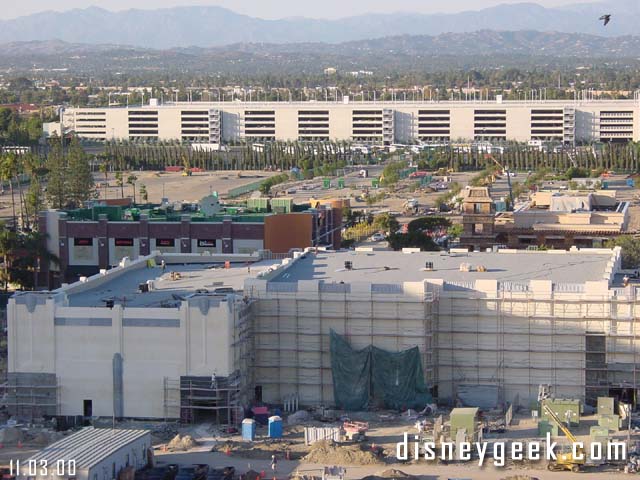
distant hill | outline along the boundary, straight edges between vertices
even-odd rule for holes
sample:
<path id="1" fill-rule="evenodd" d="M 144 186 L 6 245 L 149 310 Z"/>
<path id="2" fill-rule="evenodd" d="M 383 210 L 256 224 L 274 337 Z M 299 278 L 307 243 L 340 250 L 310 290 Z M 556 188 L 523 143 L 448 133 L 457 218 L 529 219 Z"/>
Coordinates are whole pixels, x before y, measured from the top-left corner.
<path id="1" fill-rule="evenodd" d="M 336 20 L 326 20 L 302 18 L 284 18 L 277 20 L 266 20 L 238 14 L 225 8 L 211 6 L 201 7 L 192 6 L 150 10 L 131 10 L 112 12 L 96 7 L 59 12 L 49 11 L 9 20 L 0 21 L 0 43 L 23 41 L 43 41 L 60 40 L 71 43 L 112 44 L 164 49 L 175 47 L 210 47 L 241 43 L 294 43 L 313 42 L 336 43 L 401 35 L 439 35 L 445 33 L 473 32 L 479 30 L 511 31 L 528 30 L 592 34 L 606 36 L 634 35 L 640 22 L 640 3 L 636 0 L 604 0 L 594 4 L 578 4 L 557 8 L 546 8 L 533 3 L 506 4 L 484 9 L 453 14 L 420 14 L 410 13 L 384 14 L 368 14 Z M 604 12 L 613 14 L 612 22 L 605 28 L 597 19 Z M 287 11 L 282 11 L 282 17 L 286 17 Z"/>
<path id="2" fill-rule="evenodd" d="M 433 36 L 401 36 L 346 42 L 335 45 L 323 43 L 272 44 L 262 43 L 239 43 L 222 47 L 203 48 L 199 47 L 177 48 L 163 50 L 116 45 L 92 45 L 59 41 L 14 42 L 0 45 L 0 68 L 10 70 L 15 74 L 35 69 L 54 70 L 66 69 L 75 73 L 97 74 L 123 72 L 160 72 L 247 74 L 321 74 L 327 66 L 335 67 L 341 72 L 371 70 L 378 74 L 389 74 L 413 71 L 429 72 L 476 68 L 529 68 L 533 66 L 564 69 L 591 63 L 621 68 L 640 68 L 640 35 L 608 38 L 591 35 L 527 31 L 499 32 L 485 30 L 471 33 L 450 33 Z"/>

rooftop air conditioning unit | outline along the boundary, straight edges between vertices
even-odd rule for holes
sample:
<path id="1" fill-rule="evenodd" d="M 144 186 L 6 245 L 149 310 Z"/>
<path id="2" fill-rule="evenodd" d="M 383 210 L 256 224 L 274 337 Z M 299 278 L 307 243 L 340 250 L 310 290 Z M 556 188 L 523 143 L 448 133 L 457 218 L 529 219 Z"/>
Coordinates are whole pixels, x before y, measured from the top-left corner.
<path id="1" fill-rule="evenodd" d="M 351 261 L 345 261 L 344 264 L 344 268 L 349 271 L 353 269 L 353 265 Z"/>
<path id="2" fill-rule="evenodd" d="M 433 271 L 434 269 L 434 263 L 429 261 L 427 262 L 425 262 L 425 270 L 429 271 Z"/>

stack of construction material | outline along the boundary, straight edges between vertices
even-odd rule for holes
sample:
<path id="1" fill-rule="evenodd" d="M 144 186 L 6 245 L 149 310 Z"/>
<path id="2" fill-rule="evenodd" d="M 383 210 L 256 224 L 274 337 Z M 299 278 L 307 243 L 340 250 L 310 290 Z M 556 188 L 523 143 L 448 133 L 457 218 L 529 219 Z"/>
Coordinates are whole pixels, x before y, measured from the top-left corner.
<path id="1" fill-rule="evenodd" d="M 620 416 L 615 413 L 615 399 L 610 397 L 598 397 L 597 403 L 598 421 L 599 426 L 613 432 L 618 432 L 620 428 Z"/>
<path id="2" fill-rule="evenodd" d="M 478 417 L 479 408 L 456 408 L 451 411 L 450 418 L 450 437 L 455 440 L 458 430 L 464 429 L 470 437 L 474 435 L 477 429 Z"/>
<path id="3" fill-rule="evenodd" d="M 570 426 L 578 426 L 580 421 L 580 415 L 582 411 L 580 399 L 550 398 L 542 400 L 542 405 L 547 405 L 558 417 L 561 421 Z M 553 422 L 543 408 L 541 408 L 540 419 L 552 423 Z"/>

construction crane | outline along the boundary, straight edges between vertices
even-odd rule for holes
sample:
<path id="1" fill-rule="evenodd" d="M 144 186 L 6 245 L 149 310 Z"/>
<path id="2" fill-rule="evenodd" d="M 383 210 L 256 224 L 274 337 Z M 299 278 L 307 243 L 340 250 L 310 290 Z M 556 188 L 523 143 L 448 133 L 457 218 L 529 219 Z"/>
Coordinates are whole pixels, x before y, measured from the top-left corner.
<path id="1" fill-rule="evenodd" d="M 548 464 L 548 470 L 569 470 L 577 473 L 586 462 L 586 455 L 583 448 L 578 445 L 575 448 L 576 457 L 574 457 L 573 447 L 570 452 L 557 454 L 556 460 Z M 569 429 L 560 419 L 554 411 L 547 405 L 543 403 L 542 406 L 543 411 L 546 413 L 561 430 L 574 446 L 579 442 Z"/>
<path id="2" fill-rule="evenodd" d="M 491 154 L 485 154 L 485 159 L 491 160 L 506 174 L 509 191 L 509 197 L 511 208 L 513 209 L 515 205 L 514 201 L 513 192 L 511 181 L 511 176 L 507 166 L 506 168 Z"/>

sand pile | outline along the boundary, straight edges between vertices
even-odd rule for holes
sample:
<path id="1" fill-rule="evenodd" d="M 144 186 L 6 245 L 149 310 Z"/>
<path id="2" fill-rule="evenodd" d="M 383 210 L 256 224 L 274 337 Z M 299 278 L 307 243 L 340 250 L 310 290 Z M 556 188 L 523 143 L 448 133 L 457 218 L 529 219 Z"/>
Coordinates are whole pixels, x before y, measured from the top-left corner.
<path id="1" fill-rule="evenodd" d="M 362 480 L 373 480 L 396 479 L 412 479 L 416 478 L 400 470 L 394 469 L 388 469 L 383 471 L 379 472 L 374 475 L 371 475 L 363 478 Z"/>
<path id="2" fill-rule="evenodd" d="M 178 434 L 168 443 L 168 448 L 174 450 L 180 450 L 184 451 L 189 450 L 195 447 L 197 443 L 192 436 L 188 435 L 180 436 L 182 435 Z"/>
<path id="3" fill-rule="evenodd" d="M 374 455 L 371 451 L 362 449 L 359 445 L 351 445 L 345 446 L 335 445 L 325 441 L 321 441 L 312 445 L 309 452 L 303 459 L 310 463 L 337 465 L 369 465 L 381 463 L 381 460 Z"/>

